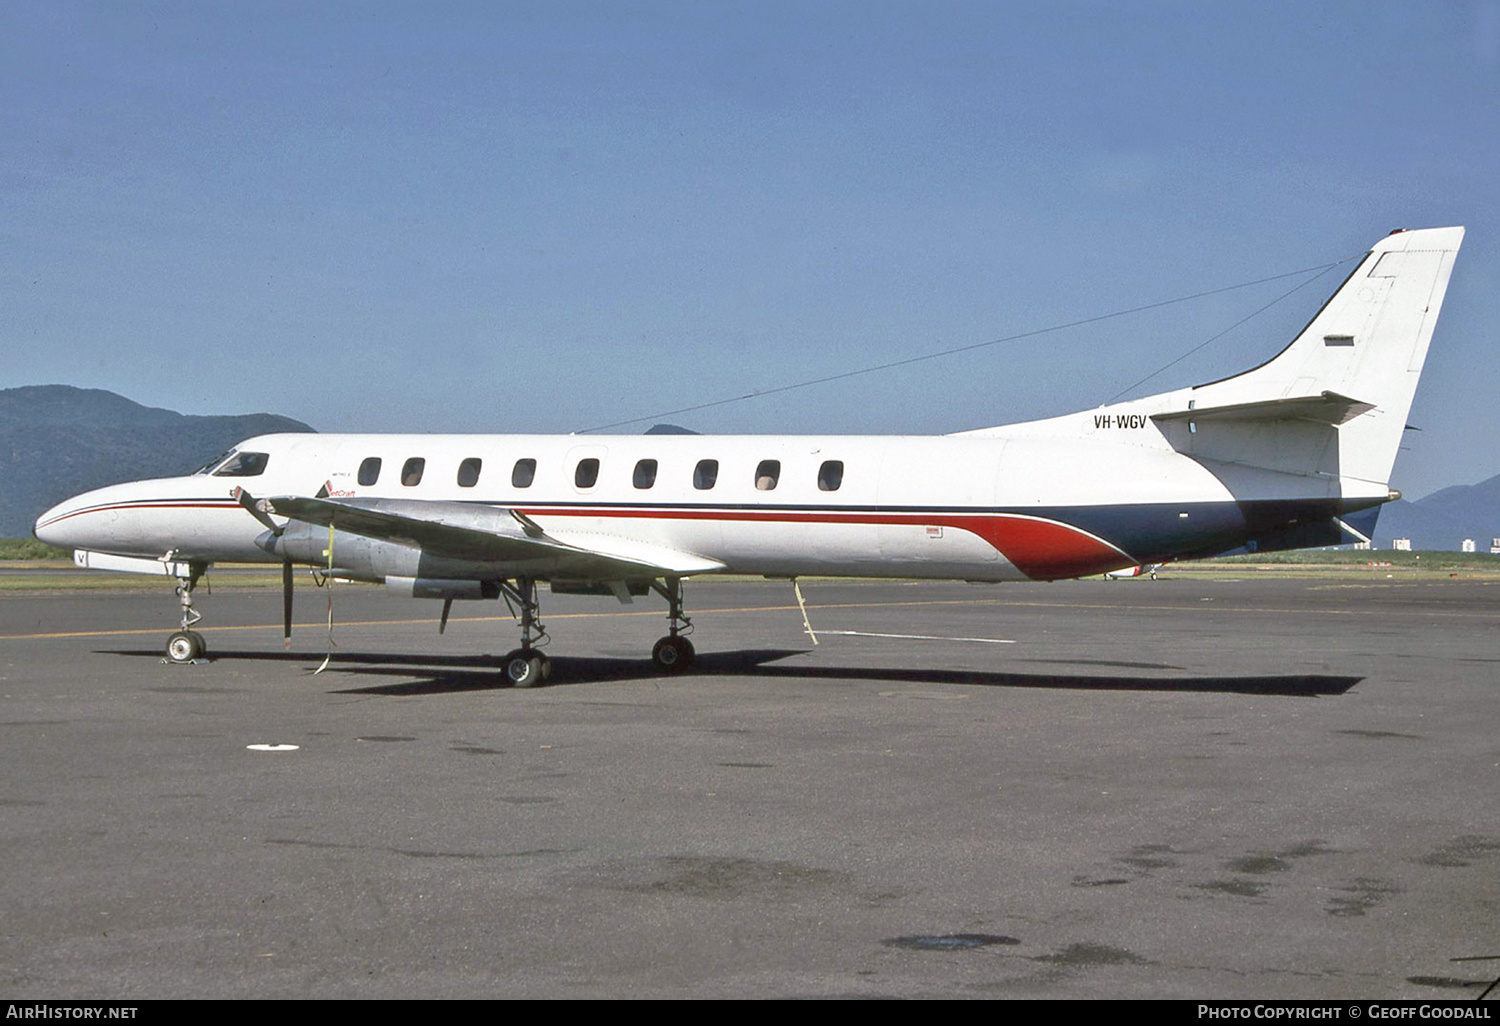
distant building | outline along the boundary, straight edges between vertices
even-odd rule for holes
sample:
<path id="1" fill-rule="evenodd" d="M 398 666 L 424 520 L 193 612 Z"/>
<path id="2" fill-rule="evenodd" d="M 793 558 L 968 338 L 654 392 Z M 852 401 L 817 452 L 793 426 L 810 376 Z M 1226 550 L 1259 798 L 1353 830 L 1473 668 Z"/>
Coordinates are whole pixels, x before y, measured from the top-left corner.
<path id="1" fill-rule="evenodd" d="M 1493 538 L 1491 543 L 1490 552 L 1492 554 L 1500 554 L 1500 538 Z"/>
<path id="2" fill-rule="evenodd" d="M 1358 550 L 1368 550 L 1372 548 L 1371 542 L 1367 541 L 1354 542 L 1353 549 Z"/>
<path id="3" fill-rule="evenodd" d="M 1476 544 L 1473 539 L 1465 538 L 1461 544 L 1461 551 L 1467 553 L 1474 553 L 1476 550 Z"/>
<path id="4" fill-rule="evenodd" d="M 1392 549 L 1395 551 L 1411 551 L 1411 538 L 1395 538 L 1392 542 Z"/>

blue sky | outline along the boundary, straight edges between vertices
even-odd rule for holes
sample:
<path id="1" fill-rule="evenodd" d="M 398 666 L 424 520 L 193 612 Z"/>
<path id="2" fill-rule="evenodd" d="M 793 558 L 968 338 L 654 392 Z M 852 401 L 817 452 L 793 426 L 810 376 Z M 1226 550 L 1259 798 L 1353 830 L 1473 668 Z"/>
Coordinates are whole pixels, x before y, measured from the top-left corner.
<path id="1" fill-rule="evenodd" d="M 58 382 L 111 389 L 142 403 L 193 413 L 283 412 L 325 430 L 572 431 L 683 407 L 1072 321 L 1351 257 L 1392 228 L 1464 223 L 1470 229 L 1431 354 L 1394 484 L 1413 496 L 1500 473 L 1496 324 L 1500 322 L 1500 2 L 1438 3 L 670 3 L 84 3 L 8 0 L 0 23 L 0 386 Z M 917 433 L 961 430 L 1096 406 L 1297 284 L 1294 278 L 858 378 L 665 418 L 703 431 Z M 1343 276 L 1336 269 L 1131 394 L 1193 384 L 1261 362 L 1295 333 Z"/>

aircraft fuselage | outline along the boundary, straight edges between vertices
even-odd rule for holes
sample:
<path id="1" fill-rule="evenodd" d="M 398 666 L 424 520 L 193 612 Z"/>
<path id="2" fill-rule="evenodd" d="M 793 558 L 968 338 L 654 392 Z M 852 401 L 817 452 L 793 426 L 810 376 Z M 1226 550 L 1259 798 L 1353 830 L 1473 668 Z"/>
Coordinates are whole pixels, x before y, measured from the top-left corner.
<path id="1" fill-rule="evenodd" d="M 266 456 L 258 473 L 248 476 L 207 473 L 112 486 L 77 496 L 38 519 L 37 536 L 53 544 L 116 554 L 197 562 L 282 560 L 257 541 L 266 531 L 231 494 L 238 487 L 260 496 L 324 493 L 329 498 L 449 503 L 517 511 L 563 541 L 612 535 L 721 562 L 728 572 L 780 576 L 812 574 L 1003 581 L 1085 576 L 1146 562 L 1221 551 L 1293 524 L 1348 514 L 1383 502 L 1386 494 L 1344 495 L 1327 479 L 1285 479 L 1279 493 L 1238 494 L 1202 464 L 1127 427 L 1139 439 L 1112 440 L 1117 428 L 1100 428 L 1096 437 L 687 436 L 273 435 L 246 440 L 236 451 Z M 488 570 L 483 560 L 441 567 L 408 545 L 408 560 L 388 572 L 427 577 L 482 577 Z M 383 577 L 379 566 L 367 563 L 361 576 Z M 494 567 L 496 577 L 514 576 L 512 567 Z M 419 479 L 407 472 L 422 460 Z"/>

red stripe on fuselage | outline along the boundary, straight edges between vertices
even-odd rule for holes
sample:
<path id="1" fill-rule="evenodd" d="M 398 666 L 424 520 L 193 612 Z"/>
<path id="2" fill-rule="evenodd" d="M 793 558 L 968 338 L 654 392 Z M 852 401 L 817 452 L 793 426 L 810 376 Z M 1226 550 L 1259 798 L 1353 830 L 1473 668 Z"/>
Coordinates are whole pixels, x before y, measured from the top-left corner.
<path id="1" fill-rule="evenodd" d="M 936 512 L 908 513 L 808 511 L 802 512 L 790 510 L 570 507 L 516 507 L 517 511 L 529 517 L 598 517 L 804 523 L 924 525 L 965 530 L 985 540 L 1028 577 L 1037 580 L 1065 579 L 1102 573 L 1132 565 L 1138 561 L 1096 536 L 1059 522 L 1014 514 L 972 514 Z"/>
<path id="2" fill-rule="evenodd" d="M 972 531 L 993 545 L 1013 564 L 1029 577 L 1038 580 L 1067 579 L 1103 573 L 1135 564 L 1135 560 L 1114 546 L 1090 534 L 1058 522 L 1025 517 L 1000 515 L 995 517 L 958 518 L 964 529 Z"/>
<path id="3" fill-rule="evenodd" d="M 183 509 L 196 508 L 219 509 L 239 509 L 238 503 L 232 502 L 227 503 L 217 500 L 183 501 L 161 500 L 142 500 L 130 502 L 114 503 L 74 510 L 35 526 L 40 529 L 81 515 L 139 509 Z"/>

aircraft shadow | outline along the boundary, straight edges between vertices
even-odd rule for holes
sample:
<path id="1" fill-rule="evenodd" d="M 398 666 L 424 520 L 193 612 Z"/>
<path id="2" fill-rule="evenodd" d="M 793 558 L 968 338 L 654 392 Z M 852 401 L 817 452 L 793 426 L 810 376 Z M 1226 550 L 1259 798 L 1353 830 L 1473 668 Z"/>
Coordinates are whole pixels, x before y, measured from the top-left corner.
<path id="1" fill-rule="evenodd" d="M 894 683 L 1099 691 L 1135 691 L 1165 693 L 1210 693 L 1292 697 L 1341 696 L 1362 681 L 1363 677 L 1322 674 L 1233 676 L 1152 676 L 1121 674 L 1043 673 L 850 666 L 785 665 L 779 661 L 809 652 L 802 649 L 753 649 L 700 653 L 693 669 L 683 678 L 697 676 L 735 676 L 796 680 L 868 680 Z M 509 686 L 500 679 L 500 655 L 464 655 L 444 656 L 336 651 L 325 674 L 404 678 L 401 682 L 375 683 L 359 687 L 330 689 L 334 693 L 406 696 L 495 689 Z M 554 657 L 550 687 L 647 679 L 669 679 L 644 659 L 578 656 Z M 322 658 L 310 653 L 212 650 L 209 660 L 302 663 L 311 670 Z M 100 654 L 161 658 L 158 650 L 112 650 Z M 1151 664 L 1115 664 L 1125 668 L 1148 668 Z M 1100 661 L 1083 661 L 1077 665 L 1101 665 Z"/>

